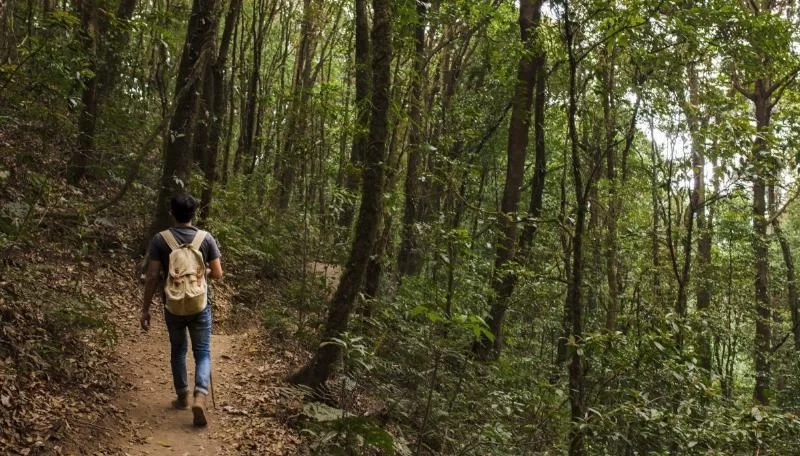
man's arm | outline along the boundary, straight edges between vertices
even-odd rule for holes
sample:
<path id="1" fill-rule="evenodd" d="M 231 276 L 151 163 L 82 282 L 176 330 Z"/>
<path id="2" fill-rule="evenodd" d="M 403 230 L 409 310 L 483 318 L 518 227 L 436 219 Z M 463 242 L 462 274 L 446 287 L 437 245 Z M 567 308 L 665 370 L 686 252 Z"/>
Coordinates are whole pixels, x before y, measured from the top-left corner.
<path id="1" fill-rule="evenodd" d="M 213 279 L 218 280 L 223 277 L 223 272 L 220 259 L 218 258 L 209 262 L 210 276 Z"/>
<path id="2" fill-rule="evenodd" d="M 160 270 L 161 264 L 159 261 L 149 260 L 147 266 L 145 281 L 144 299 L 142 305 L 142 310 L 140 320 L 141 327 L 145 330 L 149 330 L 150 322 L 150 314 L 149 310 L 158 282 L 158 275 Z"/>

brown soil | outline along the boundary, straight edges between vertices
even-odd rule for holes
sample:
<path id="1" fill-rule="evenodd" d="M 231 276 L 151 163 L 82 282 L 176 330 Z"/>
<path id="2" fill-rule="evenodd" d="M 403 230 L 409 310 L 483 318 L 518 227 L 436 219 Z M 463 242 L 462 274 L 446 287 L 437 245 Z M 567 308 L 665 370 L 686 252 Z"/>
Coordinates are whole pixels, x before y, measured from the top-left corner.
<path id="1" fill-rule="evenodd" d="M 297 430 L 289 425 L 295 412 L 301 408 L 299 395 L 281 381 L 298 361 L 293 353 L 270 341 L 268 336 L 251 324 L 249 330 L 226 335 L 218 333 L 220 326 L 216 320 L 212 340 L 212 374 L 214 397 L 210 395 L 207 400 L 209 424 L 204 429 L 192 426 L 192 410 L 175 410 L 170 405 L 175 398 L 169 362 L 169 341 L 158 301 L 153 303 L 151 330 L 145 333 L 138 328 L 138 310 L 129 310 L 122 331 L 124 335 L 117 345 L 117 370 L 128 384 L 128 388 L 115 398 L 116 417 L 106 420 L 99 428 L 105 431 L 96 447 L 100 455 L 230 455 L 247 454 L 276 455 L 307 455 Z M 225 292 L 215 308 L 215 320 L 230 311 Z M 187 358 L 189 384 L 193 384 L 194 363 L 190 348 Z"/>
<path id="2" fill-rule="evenodd" d="M 123 376 L 133 384 L 116 402 L 117 407 L 124 411 L 124 415 L 130 422 L 111 443 L 125 453 L 132 455 L 216 455 L 224 453 L 227 445 L 218 437 L 221 409 L 215 409 L 209 400 L 209 426 L 202 428 L 193 427 L 191 410 L 176 410 L 169 405 L 175 397 L 169 365 L 169 343 L 161 312 L 156 312 L 153 319 L 151 331 L 132 335 L 120 345 L 118 352 L 120 360 L 119 368 Z M 212 362 L 215 384 L 215 400 L 218 405 L 229 402 L 230 390 L 222 385 L 228 385 L 231 378 L 239 374 L 244 365 L 232 361 L 240 356 L 235 353 L 236 343 L 242 336 L 214 335 L 212 339 Z M 190 349 L 187 361 L 190 383 L 192 383 L 194 362 Z"/>

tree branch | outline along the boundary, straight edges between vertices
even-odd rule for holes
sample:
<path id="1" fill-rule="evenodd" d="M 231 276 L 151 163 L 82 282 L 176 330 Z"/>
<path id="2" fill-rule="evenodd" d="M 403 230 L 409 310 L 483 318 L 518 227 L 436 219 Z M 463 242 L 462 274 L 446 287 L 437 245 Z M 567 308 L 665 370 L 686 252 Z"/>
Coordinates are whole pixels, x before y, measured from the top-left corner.
<path id="1" fill-rule="evenodd" d="M 793 195 L 788 198 L 786 202 L 767 219 L 767 223 L 770 224 L 774 223 L 787 209 L 789 205 L 800 197 L 800 187 L 798 187 Z"/>
<path id="2" fill-rule="evenodd" d="M 735 70 L 733 70 L 731 74 L 731 79 L 733 88 L 745 97 L 751 101 L 755 101 L 755 93 L 746 90 L 741 84 Z"/>
<path id="3" fill-rule="evenodd" d="M 791 83 L 795 81 L 797 77 L 800 72 L 800 65 L 786 76 L 771 86 L 768 91 L 768 96 L 775 93 L 774 100 L 770 104 L 770 109 L 774 108 L 781 99 L 783 95 L 785 90 Z"/>

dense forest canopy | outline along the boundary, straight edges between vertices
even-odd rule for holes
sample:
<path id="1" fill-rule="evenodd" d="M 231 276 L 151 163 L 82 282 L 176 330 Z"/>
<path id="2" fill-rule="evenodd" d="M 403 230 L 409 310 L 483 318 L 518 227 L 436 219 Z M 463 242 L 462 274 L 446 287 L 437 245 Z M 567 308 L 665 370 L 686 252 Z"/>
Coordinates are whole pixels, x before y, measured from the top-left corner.
<path id="1" fill-rule="evenodd" d="M 40 138 L 0 161 L 0 248 L 8 252 L 30 240 L 49 221 L 74 227 L 127 216 L 130 252 L 170 223 L 167 200 L 184 189 L 202 198 L 201 224 L 212 229 L 241 272 L 280 278 L 285 297 L 278 306 L 255 306 L 268 332 L 296 339 L 313 354 L 286 377 L 289 383 L 307 387 L 309 397 L 358 414 L 355 395 L 383 398 L 384 410 L 378 417 L 340 420 L 335 439 L 316 444 L 322 454 L 408 453 L 413 454 L 795 454 L 800 433 L 800 306 L 794 256 L 800 249 L 797 172 L 800 168 L 800 11 L 794 2 L 778 0 L 516 0 L 352 0 L 17 0 L 0 3 L 0 105 L 3 135 Z M 341 281 L 329 297 L 306 271 L 312 261 L 342 266 Z M 76 249 L 103 248 L 76 237 Z"/>

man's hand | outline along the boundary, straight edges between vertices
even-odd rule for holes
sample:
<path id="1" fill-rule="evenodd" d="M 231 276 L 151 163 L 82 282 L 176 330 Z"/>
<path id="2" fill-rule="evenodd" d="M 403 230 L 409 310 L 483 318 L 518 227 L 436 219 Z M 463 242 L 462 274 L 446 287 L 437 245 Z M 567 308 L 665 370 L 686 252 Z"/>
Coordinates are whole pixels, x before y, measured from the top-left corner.
<path id="1" fill-rule="evenodd" d="M 147 267 L 145 282 L 144 298 L 142 302 L 140 322 L 141 327 L 144 331 L 148 331 L 150 326 L 150 314 L 149 310 L 157 285 L 159 272 L 162 264 L 158 261 L 150 260 Z"/>
<path id="2" fill-rule="evenodd" d="M 143 310 L 140 317 L 140 322 L 141 328 L 145 331 L 149 331 L 151 316 L 149 310 Z"/>

